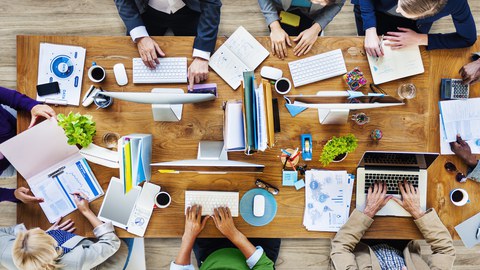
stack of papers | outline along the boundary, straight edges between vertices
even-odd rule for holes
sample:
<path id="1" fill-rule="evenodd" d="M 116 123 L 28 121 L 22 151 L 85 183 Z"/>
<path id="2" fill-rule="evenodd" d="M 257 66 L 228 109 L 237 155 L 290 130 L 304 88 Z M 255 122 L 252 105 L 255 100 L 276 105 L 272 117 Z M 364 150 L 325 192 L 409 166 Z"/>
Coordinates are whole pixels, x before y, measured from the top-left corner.
<path id="1" fill-rule="evenodd" d="M 467 141 L 471 148 L 473 153 L 476 154 L 480 153 L 480 129 L 476 128 L 480 125 L 480 113 L 477 108 L 480 107 L 480 98 L 470 98 L 472 99 L 460 100 L 439 101 L 440 117 L 440 136 L 441 154 L 453 154 L 448 143 L 456 141 L 457 134 L 460 134 L 463 140 Z"/>
<path id="2" fill-rule="evenodd" d="M 305 179 L 306 184 L 305 191 L 305 208 L 303 225 L 310 231 L 321 231 L 336 232 L 347 222 L 349 215 L 353 189 L 354 181 L 354 176 L 349 174 L 345 171 L 332 171 L 310 170 L 306 172 Z"/>
<path id="3" fill-rule="evenodd" d="M 272 93 L 271 86 L 267 80 L 263 80 L 258 87 L 256 87 L 254 73 L 253 71 L 243 72 L 244 81 L 243 79 L 244 91 L 243 99 L 244 105 L 243 109 L 245 122 L 245 151 L 247 155 L 259 150 L 264 152 L 269 147 L 273 147 L 274 143 L 274 123 L 273 114 Z"/>

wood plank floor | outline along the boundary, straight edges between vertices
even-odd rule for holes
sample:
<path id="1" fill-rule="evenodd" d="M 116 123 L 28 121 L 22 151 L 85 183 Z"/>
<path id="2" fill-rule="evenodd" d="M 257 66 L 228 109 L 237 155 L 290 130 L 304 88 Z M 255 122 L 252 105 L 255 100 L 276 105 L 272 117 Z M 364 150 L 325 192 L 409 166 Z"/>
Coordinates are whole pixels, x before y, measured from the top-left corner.
<path id="1" fill-rule="evenodd" d="M 16 87 L 16 57 L 15 36 L 19 34 L 72 35 L 124 35 L 125 31 L 123 24 L 119 17 L 113 1 L 109 0 L 50 0 L 46 1 L 24 0 L 16 1 L 2 1 L 0 20 L 2 24 L 0 31 L 0 85 L 12 88 Z M 282 243 L 281 253 L 277 263 L 277 269 L 299 270 L 314 269 L 327 269 L 329 249 L 329 239 L 308 240 L 296 239 L 285 239 Z M 269 35 L 262 15 L 255 0 L 223 0 L 220 35 L 227 35 L 233 32 L 239 25 L 244 25 L 253 35 Z M 168 264 L 175 256 L 180 245 L 180 239 L 146 239 L 147 269 L 168 269 Z M 338 15 L 326 29 L 326 35 L 347 36 L 356 34 L 351 4 L 346 4 Z M 454 269 L 480 269 L 480 247 L 466 249 L 460 241 L 455 241 L 455 246 L 457 250 L 457 258 Z M 15 224 L 16 210 L 14 204 L 6 203 L 0 203 L 0 226 L 7 226 Z M 449 16 L 433 24 L 432 32 L 448 32 L 454 29 Z M 480 35 L 480 0 L 469 0 L 470 6 L 475 17 Z M 0 187 L 15 187 L 15 179 L 0 179 Z M 429 252 L 428 246 L 424 245 L 422 249 L 426 257 Z M 36 64 L 38 60 L 32 58 L 32 64 Z"/>

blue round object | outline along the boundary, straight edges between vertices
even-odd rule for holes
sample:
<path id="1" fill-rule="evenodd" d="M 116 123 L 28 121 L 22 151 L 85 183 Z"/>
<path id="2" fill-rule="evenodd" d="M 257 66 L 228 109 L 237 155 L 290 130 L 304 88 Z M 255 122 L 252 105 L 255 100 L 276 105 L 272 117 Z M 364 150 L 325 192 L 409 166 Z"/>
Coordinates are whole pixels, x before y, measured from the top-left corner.
<path id="1" fill-rule="evenodd" d="M 64 55 L 60 55 L 56 57 L 55 57 L 51 63 L 51 70 L 55 75 L 56 76 L 60 78 L 66 78 L 70 76 L 73 72 L 74 71 L 74 67 L 73 63 L 68 56 Z"/>
<path id="2" fill-rule="evenodd" d="M 317 189 L 318 187 L 318 182 L 316 181 L 312 181 L 310 184 L 310 188 L 313 190 Z"/>
<path id="3" fill-rule="evenodd" d="M 245 221 L 249 224 L 253 226 L 262 226 L 266 225 L 271 222 L 274 218 L 276 214 L 277 210 L 277 204 L 275 199 L 273 195 L 264 189 L 259 188 L 255 188 L 246 192 L 243 196 L 240 202 L 240 214 Z M 253 215 L 253 201 L 255 195 L 263 195 L 265 198 L 265 211 L 263 217 L 257 217 Z"/>

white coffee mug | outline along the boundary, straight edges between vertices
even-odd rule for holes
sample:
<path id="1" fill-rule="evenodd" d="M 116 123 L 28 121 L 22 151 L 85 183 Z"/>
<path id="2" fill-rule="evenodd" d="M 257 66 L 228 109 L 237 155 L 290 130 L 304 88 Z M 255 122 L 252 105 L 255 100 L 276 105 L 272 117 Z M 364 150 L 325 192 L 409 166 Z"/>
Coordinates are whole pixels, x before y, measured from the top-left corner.
<path id="1" fill-rule="evenodd" d="M 92 65 L 89 69 L 88 72 L 88 76 L 91 81 L 95 83 L 99 83 L 103 81 L 104 80 L 106 76 L 106 72 L 104 68 L 98 65 L 97 65 L 94 61 Z"/>
<path id="2" fill-rule="evenodd" d="M 159 191 L 155 196 L 155 205 L 159 208 L 165 208 L 169 206 L 171 202 L 171 195 L 164 191 Z"/>
<path id="3" fill-rule="evenodd" d="M 289 79 L 284 77 L 279 79 L 275 82 L 275 88 L 276 92 L 283 95 L 289 93 L 291 89 L 291 83 Z"/>
<path id="4" fill-rule="evenodd" d="M 467 191 L 463 189 L 457 188 L 458 189 L 453 189 L 450 193 L 450 199 L 453 204 L 457 206 L 463 206 L 469 202 L 469 197 Z"/>

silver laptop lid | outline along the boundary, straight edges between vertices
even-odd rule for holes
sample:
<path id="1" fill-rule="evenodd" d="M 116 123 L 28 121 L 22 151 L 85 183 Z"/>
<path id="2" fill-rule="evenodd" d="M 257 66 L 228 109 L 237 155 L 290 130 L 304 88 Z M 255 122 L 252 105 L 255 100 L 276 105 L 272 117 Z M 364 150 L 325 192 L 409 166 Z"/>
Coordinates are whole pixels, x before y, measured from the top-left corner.
<path id="1" fill-rule="evenodd" d="M 438 153 L 418 152 L 399 152 L 377 151 L 366 151 L 363 155 L 357 167 L 391 169 L 400 168 L 404 170 L 407 169 L 427 169 L 435 160 L 439 155 Z"/>

